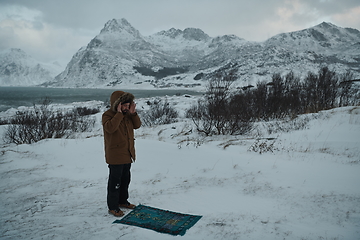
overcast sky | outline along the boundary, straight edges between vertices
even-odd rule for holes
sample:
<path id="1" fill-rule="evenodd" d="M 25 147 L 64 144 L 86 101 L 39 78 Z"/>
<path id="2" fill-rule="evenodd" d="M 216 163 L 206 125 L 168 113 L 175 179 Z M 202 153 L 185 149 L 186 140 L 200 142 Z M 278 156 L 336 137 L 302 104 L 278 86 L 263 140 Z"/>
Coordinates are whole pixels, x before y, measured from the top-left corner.
<path id="1" fill-rule="evenodd" d="M 106 22 L 114 18 L 119 19 L 124 18 L 144 36 L 174 27 L 183 30 L 188 27 L 199 28 L 212 37 L 228 34 L 234 34 L 249 41 L 263 41 L 279 33 L 297 31 L 317 25 L 324 21 L 329 22 L 341 27 L 348 27 L 360 30 L 360 0 L 355 0 L 0 0 L 0 50 L 11 48 L 20 48 L 39 61 L 47 62 L 57 60 L 66 65 L 80 47 L 84 46 L 100 32 Z"/>

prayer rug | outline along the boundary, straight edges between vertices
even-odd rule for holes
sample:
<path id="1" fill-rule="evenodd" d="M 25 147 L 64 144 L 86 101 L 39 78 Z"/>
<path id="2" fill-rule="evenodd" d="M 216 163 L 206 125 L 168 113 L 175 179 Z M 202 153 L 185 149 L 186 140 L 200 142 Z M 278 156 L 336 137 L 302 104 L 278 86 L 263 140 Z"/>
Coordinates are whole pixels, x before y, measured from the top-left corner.
<path id="1" fill-rule="evenodd" d="M 202 216 L 191 215 L 173 212 L 166 210 L 159 209 L 143 205 L 138 205 L 137 207 L 121 219 L 113 222 L 114 223 L 118 223 L 136 226 L 153 230 L 161 233 L 165 233 L 173 235 L 179 235 L 183 236 L 187 230 L 196 224 L 196 223 Z"/>

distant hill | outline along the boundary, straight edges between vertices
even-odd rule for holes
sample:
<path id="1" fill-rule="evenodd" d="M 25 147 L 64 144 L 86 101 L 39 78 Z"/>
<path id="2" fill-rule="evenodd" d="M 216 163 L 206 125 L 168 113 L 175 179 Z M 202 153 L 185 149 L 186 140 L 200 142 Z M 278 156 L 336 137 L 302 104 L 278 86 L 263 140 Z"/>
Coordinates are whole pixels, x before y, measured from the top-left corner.
<path id="1" fill-rule="evenodd" d="M 251 42 L 233 35 L 210 37 L 200 29 L 194 28 L 187 28 L 183 30 L 172 28 L 166 31 L 161 31 L 149 36 L 144 36 L 125 19 L 112 19 L 106 23 L 103 29 L 85 46 L 75 53 L 63 72 L 53 78 L 40 77 L 44 80 L 46 86 L 67 87 L 96 87 L 149 88 L 182 88 L 203 89 L 210 78 L 215 74 L 224 74 L 229 71 L 235 72 L 237 77 L 236 86 L 241 87 L 264 80 L 269 82 L 273 73 L 285 74 L 291 71 L 298 75 L 303 76 L 310 71 L 315 72 L 325 65 L 338 73 L 349 71 L 353 72 L 355 77 L 360 78 L 360 34 L 359 30 L 348 28 L 343 28 L 324 22 L 316 26 L 299 31 L 279 34 L 263 42 Z"/>
<path id="2" fill-rule="evenodd" d="M 23 50 L 13 48 L 0 52 L 0 86 L 32 86 L 42 84 L 50 81 L 62 70 L 60 65 L 56 63 L 51 64 L 47 64 L 36 61 L 35 59 L 25 53 Z"/>

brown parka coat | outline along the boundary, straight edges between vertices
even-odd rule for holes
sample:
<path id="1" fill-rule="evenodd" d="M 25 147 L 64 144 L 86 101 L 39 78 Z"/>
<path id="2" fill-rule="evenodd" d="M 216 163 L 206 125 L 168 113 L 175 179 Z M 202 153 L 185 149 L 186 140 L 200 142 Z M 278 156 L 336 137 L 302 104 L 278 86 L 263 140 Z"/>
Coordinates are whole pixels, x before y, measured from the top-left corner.
<path id="1" fill-rule="evenodd" d="M 131 102 L 134 100 L 134 96 L 130 93 L 125 92 L 121 91 L 116 91 L 111 94 L 110 101 L 111 105 L 110 109 L 103 113 L 102 117 L 102 121 L 104 136 L 105 155 L 106 163 L 114 165 L 125 164 L 132 163 L 136 158 L 135 152 L 134 135 L 134 129 L 138 129 L 141 125 L 140 117 L 136 114 L 132 114 L 128 113 L 124 114 L 117 111 L 117 107 L 120 103 L 127 102 Z"/>

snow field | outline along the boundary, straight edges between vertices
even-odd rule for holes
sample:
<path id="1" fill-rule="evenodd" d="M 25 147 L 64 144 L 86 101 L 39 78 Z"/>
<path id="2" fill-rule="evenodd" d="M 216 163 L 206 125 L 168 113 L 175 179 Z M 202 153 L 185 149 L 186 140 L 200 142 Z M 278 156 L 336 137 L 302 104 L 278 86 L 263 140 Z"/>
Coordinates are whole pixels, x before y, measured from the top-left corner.
<path id="1" fill-rule="evenodd" d="M 137 227 L 111 223 L 116 219 L 107 213 L 106 200 L 106 190 L 108 171 L 104 158 L 102 133 L 100 124 L 101 112 L 96 116 L 98 121 L 94 131 L 75 139 L 50 139 L 29 145 L 2 145 L 0 160 L 1 239 L 163 239 L 360 239 L 360 190 L 358 186 L 360 179 L 360 138 L 360 107 L 345 107 L 299 117 L 298 121 L 304 121 L 306 126 L 300 130 L 286 131 L 273 128 L 270 134 L 265 130 L 273 123 L 264 123 L 248 136 L 224 136 L 204 137 L 192 130 L 191 120 L 181 118 L 177 123 L 153 127 L 143 127 L 136 131 L 137 160 L 132 166 L 132 181 L 130 187 L 130 201 L 135 204 L 142 204 L 168 210 L 204 216 L 183 236 L 172 236 Z M 182 111 L 195 99 L 169 96 L 168 101 Z M 138 99 L 138 110 L 147 108 L 146 99 Z M 256 151 L 260 145 L 265 146 L 261 155 Z M 0 132 L 5 129 L 1 125 Z M 284 122 L 281 127 L 286 128 Z"/>

